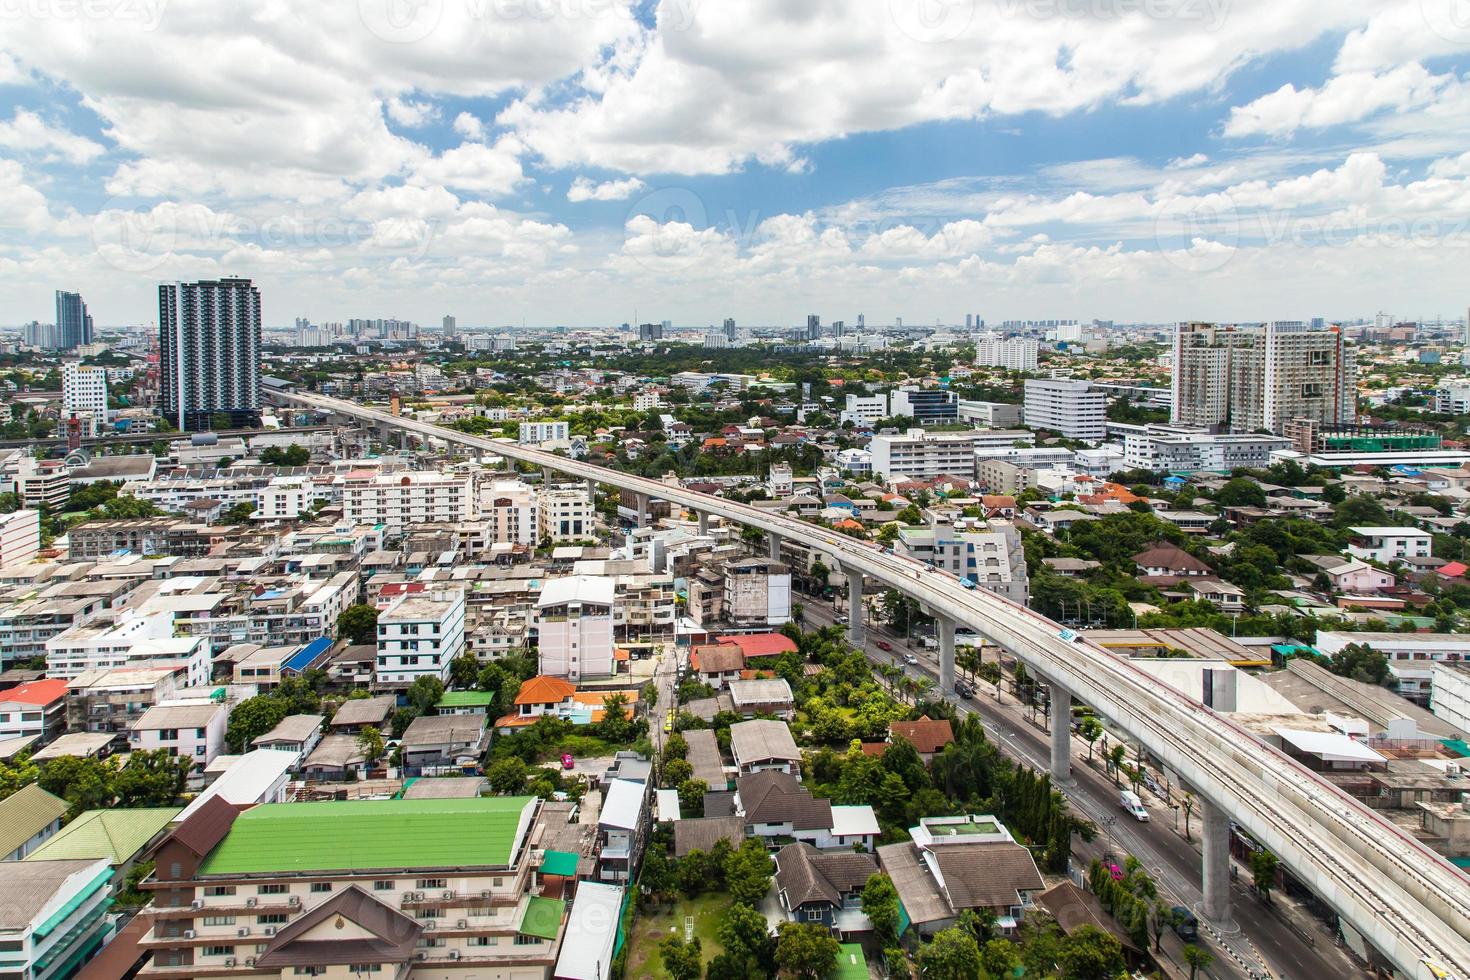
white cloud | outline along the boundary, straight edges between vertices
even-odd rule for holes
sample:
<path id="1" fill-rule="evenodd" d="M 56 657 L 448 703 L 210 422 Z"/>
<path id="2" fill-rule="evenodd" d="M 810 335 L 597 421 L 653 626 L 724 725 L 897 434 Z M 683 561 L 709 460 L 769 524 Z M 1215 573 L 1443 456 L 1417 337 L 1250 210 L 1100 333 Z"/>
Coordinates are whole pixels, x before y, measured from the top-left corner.
<path id="1" fill-rule="evenodd" d="M 637 178 L 630 178 L 597 183 L 584 176 L 578 176 L 567 190 L 567 200 L 572 202 L 625 200 L 645 187 L 644 182 Z"/>
<path id="2" fill-rule="evenodd" d="M 1317 129 L 1360 121 L 1389 108 L 1401 112 L 1428 107 L 1442 100 L 1464 98 L 1464 86 L 1453 74 L 1433 75 L 1417 63 L 1409 63 L 1382 73 L 1359 71 L 1336 75 L 1320 88 L 1297 89 L 1291 82 L 1245 106 L 1232 108 L 1224 135 L 1235 137 L 1255 135 L 1288 136 L 1302 128 Z"/>
<path id="3" fill-rule="evenodd" d="M 438 118 L 439 110 L 433 103 L 421 100 L 413 100 L 394 96 L 386 102 L 386 110 L 393 121 L 408 128 L 419 128 Z"/>
<path id="4" fill-rule="evenodd" d="M 87 164 L 106 152 L 102 145 L 90 139 L 73 133 L 63 127 L 51 125 L 35 112 L 18 108 L 10 121 L 0 120 L 0 147 L 50 160 L 58 160 L 73 164 Z"/>
<path id="5" fill-rule="evenodd" d="M 418 162 L 414 167 L 412 180 L 418 183 L 437 184 L 478 193 L 497 195 L 508 193 L 526 179 L 519 159 L 523 148 L 514 137 L 503 137 L 492 146 L 475 142 L 466 142 L 435 157 Z"/>
<path id="6" fill-rule="evenodd" d="M 477 141 L 483 139 L 485 131 L 483 122 L 477 117 L 467 112 L 460 112 L 453 121 L 453 130 L 467 139 Z"/>

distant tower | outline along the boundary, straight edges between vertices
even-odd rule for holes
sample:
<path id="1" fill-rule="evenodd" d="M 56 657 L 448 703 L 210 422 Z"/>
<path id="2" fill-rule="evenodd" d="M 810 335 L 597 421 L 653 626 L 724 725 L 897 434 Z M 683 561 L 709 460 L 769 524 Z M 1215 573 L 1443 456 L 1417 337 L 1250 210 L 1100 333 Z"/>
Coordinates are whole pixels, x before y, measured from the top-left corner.
<path id="1" fill-rule="evenodd" d="M 82 428 L 80 419 L 73 413 L 67 421 L 67 444 L 69 453 L 79 450 L 81 443 Z"/>
<path id="2" fill-rule="evenodd" d="M 1465 321 L 1464 344 L 1464 348 L 1461 359 L 1462 366 L 1470 367 L 1470 310 L 1468 308 Z"/>
<path id="3" fill-rule="evenodd" d="M 389 405 L 390 414 L 396 417 L 401 415 L 402 401 L 400 393 L 396 391 L 390 392 Z"/>

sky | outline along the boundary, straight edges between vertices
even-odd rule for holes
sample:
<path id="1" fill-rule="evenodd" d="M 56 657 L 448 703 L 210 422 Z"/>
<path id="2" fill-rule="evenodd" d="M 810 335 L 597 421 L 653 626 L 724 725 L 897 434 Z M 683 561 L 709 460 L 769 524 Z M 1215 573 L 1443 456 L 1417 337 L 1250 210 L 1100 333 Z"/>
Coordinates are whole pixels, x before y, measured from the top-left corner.
<path id="1" fill-rule="evenodd" d="M 53 320 L 55 289 L 82 291 L 99 326 L 155 322 L 157 282 L 242 275 L 258 281 L 267 325 L 397 316 L 431 324 L 604 326 L 633 320 L 766 325 L 867 318 L 869 323 L 1060 318 L 1142 321 L 1465 316 L 1470 287 L 1470 0 L 552 0 L 240 0 L 0 0 L 0 324 Z"/>

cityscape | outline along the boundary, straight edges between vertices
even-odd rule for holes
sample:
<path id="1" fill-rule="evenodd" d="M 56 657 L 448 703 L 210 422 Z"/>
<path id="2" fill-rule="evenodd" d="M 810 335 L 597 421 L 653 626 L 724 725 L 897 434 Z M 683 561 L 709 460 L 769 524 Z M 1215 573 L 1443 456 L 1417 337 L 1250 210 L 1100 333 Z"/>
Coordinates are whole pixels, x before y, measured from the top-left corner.
<path id="1" fill-rule="evenodd" d="M 0 50 L 0 183 L 13 207 L 0 232 L 0 785 L 0 976 L 37 980 L 366 977 L 406 980 L 1303 980 L 1470 980 L 1470 307 L 1463 289 L 1470 61 L 1458 0 L 1405 5 L 894 0 L 881 5 L 363 1 L 350 10 L 34 4 L 7 12 Z"/>

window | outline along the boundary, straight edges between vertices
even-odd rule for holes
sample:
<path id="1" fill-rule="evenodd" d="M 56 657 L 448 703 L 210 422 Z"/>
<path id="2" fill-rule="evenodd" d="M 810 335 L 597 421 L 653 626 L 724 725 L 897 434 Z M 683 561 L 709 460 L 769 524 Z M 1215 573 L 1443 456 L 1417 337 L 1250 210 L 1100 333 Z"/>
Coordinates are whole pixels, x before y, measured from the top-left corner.
<path id="1" fill-rule="evenodd" d="M 1324 388 L 1323 384 L 1319 382 L 1308 382 L 1301 385 L 1301 396 L 1304 398 L 1318 398 L 1322 397 Z"/>
<path id="2" fill-rule="evenodd" d="M 262 895 L 280 895 L 289 893 L 289 886 L 280 882 L 275 884 L 267 884 L 258 886 L 257 890 L 257 894 Z"/>
<path id="3" fill-rule="evenodd" d="M 259 925 L 278 925 L 285 924 L 288 920 L 288 915 L 279 913 L 274 913 L 270 914 L 264 914 L 256 916 L 256 923 Z"/>
<path id="4" fill-rule="evenodd" d="M 447 879 L 439 878 L 424 878 L 417 880 L 416 888 L 422 890 L 430 890 L 432 889 L 443 890 L 447 888 Z"/>
<path id="5" fill-rule="evenodd" d="M 817 921 L 822 921 L 823 917 L 823 912 L 819 909 L 807 909 L 803 911 L 805 919 L 810 922 Z"/>
<path id="6" fill-rule="evenodd" d="M 514 945 L 520 946 L 531 945 L 539 945 L 543 942 L 539 937 L 517 934 L 514 939 Z"/>
<path id="7" fill-rule="evenodd" d="M 332 891 L 332 883 L 328 882 L 313 882 L 310 887 L 311 893 L 328 893 Z"/>
<path id="8" fill-rule="evenodd" d="M 468 939 L 466 945 L 474 947 L 492 947 L 498 945 L 498 937 L 492 936 L 475 936 Z"/>
<path id="9" fill-rule="evenodd" d="M 217 945 L 215 946 L 206 946 L 202 948 L 201 952 L 203 956 L 208 957 L 233 956 L 235 949 L 234 945 Z"/>
<path id="10" fill-rule="evenodd" d="M 209 897 L 235 896 L 236 892 L 235 886 L 229 885 L 217 885 L 204 887 L 204 896 Z"/>
<path id="11" fill-rule="evenodd" d="M 378 880 L 374 882 L 373 887 L 375 891 L 384 891 L 393 890 L 395 887 L 395 882 L 391 880 Z"/>
<path id="12" fill-rule="evenodd" d="M 441 909 L 420 909 L 415 914 L 416 917 L 422 919 L 436 919 L 445 917 L 445 910 Z"/>
<path id="13" fill-rule="evenodd" d="M 223 915 L 221 916 L 205 916 L 203 919 L 203 925 L 208 926 L 227 926 L 235 924 L 235 917 L 232 915 Z"/>

